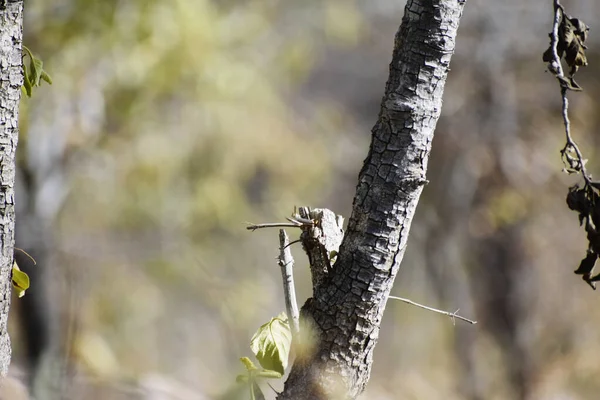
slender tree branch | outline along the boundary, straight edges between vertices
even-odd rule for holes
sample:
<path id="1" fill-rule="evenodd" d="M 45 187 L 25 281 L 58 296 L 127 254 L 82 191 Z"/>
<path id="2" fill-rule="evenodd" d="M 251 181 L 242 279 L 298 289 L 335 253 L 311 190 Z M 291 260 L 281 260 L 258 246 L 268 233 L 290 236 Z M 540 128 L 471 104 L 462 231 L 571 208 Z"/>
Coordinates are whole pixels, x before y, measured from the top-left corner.
<path id="1" fill-rule="evenodd" d="M 299 310 L 297 304 L 293 274 L 293 269 L 294 261 L 289 247 L 290 241 L 288 236 L 284 229 L 280 229 L 279 234 L 280 246 L 279 265 L 281 268 L 286 309 L 293 337 L 295 337 L 299 332 Z"/>
<path id="2" fill-rule="evenodd" d="M 551 68 L 552 72 L 556 74 L 558 78 L 564 78 L 564 74 L 560 58 L 558 55 L 558 37 L 559 27 L 561 23 L 563 16 L 563 9 L 560 4 L 559 0 L 554 0 L 554 17 L 553 28 L 551 34 L 551 41 L 552 55 Z"/>
<path id="3" fill-rule="evenodd" d="M 303 224 L 290 222 L 291 223 L 272 223 L 254 224 L 250 224 L 245 228 L 248 230 L 254 231 L 258 229 L 267 228 L 278 228 L 291 227 L 298 228 L 302 226 L 302 225 Z"/>
<path id="4" fill-rule="evenodd" d="M 458 310 L 453 313 L 437 309 L 420 304 L 408 299 L 390 295 L 388 298 L 398 300 L 411 305 L 430 311 L 444 315 L 448 316 L 452 319 L 454 325 L 455 319 L 458 319 L 467 322 L 471 324 L 477 324 L 477 321 L 472 320 L 462 316 L 458 315 Z"/>
<path id="5" fill-rule="evenodd" d="M 296 243 L 301 243 L 301 240 L 299 239 L 292 241 L 287 244 L 286 247 L 287 248 Z"/>
<path id="6" fill-rule="evenodd" d="M 564 10 L 559 0 L 554 0 L 554 19 L 552 31 L 550 35 L 551 41 L 551 49 L 552 59 L 549 65 L 549 69 L 556 77 L 561 87 L 562 107 L 562 114 L 566 138 L 566 143 L 564 147 L 561 151 L 561 155 L 567 162 L 571 168 L 580 171 L 587 186 L 591 183 L 591 178 L 586 171 L 584 158 L 578 146 L 572 137 L 570 129 L 570 120 L 568 114 L 568 110 L 569 104 L 567 95 L 568 87 L 566 84 L 567 80 L 558 54 L 559 28 L 563 20 L 566 16 Z M 567 154 L 570 150 L 574 151 L 577 159 L 573 160 L 571 156 Z"/>
<path id="7" fill-rule="evenodd" d="M 252 224 L 249 223 L 246 229 L 254 231 L 258 229 L 280 227 L 278 228 L 289 227 L 300 228 L 305 227 L 309 227 L 314 225 L 314 221 L 309 219 L 304 218 L 298 215 L 294 215 L 293 217 L 285 217 L 290 223 L 281 222 L 283 223 L 274 223 Z"/>
<path id="8" fill-rule="evenodd" d="M 591 275 L 600 253 L 599 236 L 596 218 L 600 205 L 597 201 L 600 182 L 594 182 L 586 169 L 585 160 L 580 149 L 572 137 L 568 110 L 569 104 L 567 94 L 568 89 L 582 90 L 574 81 L 573 76 L 579 67 L 588 65 L 585 53 L 586 46 L 584 45 L 589 27 L 578 18 L 573 18 L 565 13 L 564 9 L 559 0 L 553 0 L 554 8 L 554 18 L 552 30 L 550 34 L 551 43 L 549 49 L 543 54 L 543 60 L 548 63 L 548 70 L 555 75 L 560 84 L 562 103 L 562 117 L 564 125 L 566 140 L 566 144 L 560 152 L 567 173 L 581 173 L 585 183 L 581 190 L 577 184 L 571 187 L 567 196 L 567 204 L 570 209 L 578 212 L 581 225 L 585 220 L 585 228 L 589 245 L 586 255 L 574 273 L 582 275 L 582 279 L 595 290 L 595 281 L 600 280 L 600 274 Z M 568 79 L 565 75 L 561 60 L 564 54 L 565 61 L 571 68 Z"/>
<path id="9" fill-rule="evenodd" d="M 286 217 L 287 220 L 293 223 L 306 226 L 312 226 L 316 223 L 313 220 L 306 218 L 301 217 L 300 215 L 294 215 L 293 219 L 290 217 Z M 308 209 L 307 213 L 310 213 L 310 209 Z"/>

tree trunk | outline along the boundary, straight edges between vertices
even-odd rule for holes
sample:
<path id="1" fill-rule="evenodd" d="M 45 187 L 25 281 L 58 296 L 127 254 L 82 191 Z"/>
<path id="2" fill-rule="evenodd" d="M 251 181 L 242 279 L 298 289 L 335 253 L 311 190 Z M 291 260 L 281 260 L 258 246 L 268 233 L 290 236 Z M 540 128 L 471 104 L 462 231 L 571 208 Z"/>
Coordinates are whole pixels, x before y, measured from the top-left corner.
<path id="1" fill-rule="evenodd" d="M 23 2 L 12 0 L 0 0 L 0 144 L 0 238 L 1 244 L 0 263 L 0 373 L 3 378 L 7 374 L 11 356 L 11 346 L 7 328 L 8 316 L 11 294 L 11 274 L 13 261 L 15 216 L 14 203 L 15 155 L 18 138 L 18 122 L 19 104 L 23 80 L 22 67 L 22 40 Z"/>
<path id="2" fill-rule="evenodd" d="M 434 130 L 441 111 L 443 91 L 464 2 L 457 0 L 408 0 L 401 26 L 396 36 L 389 76 L 378 120 L 372 131 L 372 140 L 369 152 L 360 174 L 351 217 L 336 262 L 327 275 L 313 291 L 313 297 L 307 301 L 302 310 L 303 330 L 308 326 L 312 328 L 309 336 L 315 341 L 309 350 L 300 348 L 280 399 L 321 399 L 356 398 L 364 389 L 369 378 L 383 311 L 406 247 L 410 225 L 424 184 Z"/>

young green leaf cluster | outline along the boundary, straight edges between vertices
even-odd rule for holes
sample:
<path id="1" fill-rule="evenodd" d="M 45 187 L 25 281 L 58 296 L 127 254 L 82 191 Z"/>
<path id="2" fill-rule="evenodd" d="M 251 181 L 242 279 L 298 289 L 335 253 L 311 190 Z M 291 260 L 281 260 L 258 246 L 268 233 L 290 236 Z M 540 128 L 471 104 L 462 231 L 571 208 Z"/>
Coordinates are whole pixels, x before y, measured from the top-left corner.
<path id="1" fill-rule="evenodd" d="M 257 383 L 264 379 L 281 379 L 288 364 L 288 359 L 291 347 L 292 335 L 288 319 L 285 313 L 283 312 L 261 326 L 254 335 L 251 340 L 250 347 L 263 369 L 259 369 L 248 357 L 242 357 L 240 360 L 246 369 L 246 374 L 237 375 L 236 382 L 248 385 L 251 399 L 264 398 L 261 389 Z"/>
<path id="2" fill-rule="evenodd" d="M 23 49 L 25 52 L 24 56 L 29 57 L 29 68 L 24 61 L 23 64 L 24 82 L 22 88 L 25 93 L 28 97 L 32 96 L 33 88 L 41 85 L 41 80 L 45 81 L 49 84 L 52 84 L 52 80 L 50 76 L 43 68 L 43 61 L 33 55 L 29 48 L 23 45 Z"/>

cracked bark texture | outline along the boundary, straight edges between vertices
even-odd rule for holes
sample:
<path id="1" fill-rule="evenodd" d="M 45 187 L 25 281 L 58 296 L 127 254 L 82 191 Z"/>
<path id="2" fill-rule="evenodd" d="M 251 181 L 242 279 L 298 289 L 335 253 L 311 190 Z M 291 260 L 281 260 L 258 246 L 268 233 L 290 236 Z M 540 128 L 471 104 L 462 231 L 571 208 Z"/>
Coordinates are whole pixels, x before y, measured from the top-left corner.
<path id="1" fill-rule="evenodd" d="M 403 20 L 395 39 L 392 61 L 378 120 L 373 129 L 370 150 L 360 173 L 351 217 L 336 261 L 328 275 L 314 290 L 314 296 L 302 307 L 303 335 L 314 339 L 314 344 L 299 352 L 279 399 L 322 399 L 355 398 L 364 390 L 369 378 L 382 317 L 388 297 L 405 251 L 411 222 L 423 187 L 434 130 L 441 111 L 443 91 L 464 3 L 457 0 L 408 0 Z"/>
<path id="2" fill-rule="evenodd" d="M 13 261 L 15 215 L 14 204 L 15 154 L 18 138 L 18 120 L 19 104 L 23 79 L 22 72 L 22 37 L 23 5 L 22 1 L 9 0 L 0 2 L 0 153 L 0 237 L 1 243 L 0 266 L 0 373 L 3 378 L 7 374 L 11 356 L 11 345 L 7 328 L 11 291 L 11 269 Z"/>

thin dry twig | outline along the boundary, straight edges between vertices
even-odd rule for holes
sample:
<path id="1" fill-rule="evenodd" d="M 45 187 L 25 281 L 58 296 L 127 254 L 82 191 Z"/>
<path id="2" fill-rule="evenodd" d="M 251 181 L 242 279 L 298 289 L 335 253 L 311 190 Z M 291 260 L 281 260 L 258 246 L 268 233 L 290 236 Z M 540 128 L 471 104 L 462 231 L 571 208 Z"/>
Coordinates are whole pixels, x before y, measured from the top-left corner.
<path id="1" fill-rule="evenodd" d="M 286 223 L 287 222 L 270 223 L 256 224 L 248 223 L 246 229 L 254 231 L 258 229 L 267 228 L 283 228 L 287 227 L 300 228 L 308 226 L 314 226 L 314 221 L 295 215 L 294 217 L 285 217 L 290 222 Z"/>
<path id="2" fill-rule="evenodd" d="M 315 222 L 312 220 L 307 218 L 303 218 L 298 215 L 293 216 L 295 217 L 286 217 L 287 220 L 293 223 L 294 223 L 305 226 L 314 226 Z"/>
<path id="3" fill-rule="evenodd" d="M 566 144 L 560 152 L 567 173 L 580 173 L 584 180 L 584 186 L 580 189 L 577 184 L 569 188 L 569 192 L 567 196 L 567 204 L 570 209 L 578 212 L 580 225 L 584 223 L 589 246 L 585 256 L 574 273 L 582 276 L 583 280 L 595 290 L 595 281 L 600 280 L 600 274 L 592 275 L 594 267 L 600 253 L 598 223 L 599 208 L 597 191 L 600 187 L 600 182 L 594 182 L 586 169 L 586 162 L 579 147 L 572 137 L 570 120 L 568 115 L 569 105 L 567 90 L 582 90 L 580 86 L 574 82 L 573 77 L 579 67 L 588 65 L 584 50 L 588 47 L 584 45 L 589 27 L 578 18 L 573 18 L 566 13 L 559 0 L 553 0 L 554 10 L 554 17 L 552 31 L 549 36 L 551 40 L 550 47 L 543 53 L 543 60 L 548 63 L 548 69 L 557 79 L 559 83 L 562 101 L 562 117 L 564 125 L 566 140 Z M 565 63 L 571 67 L 569 79 L 565 76 L 561 58 L 565 54 Z"/>
<path id="4" fill-rule="evenodd" d="M 35 259 L 27 252 L 23 249 L 16 247 L 14 247 L 14 250 L 17 250 L 21 252 L 27 256 L 32 261 L 34 265 L 37 265 L 37 263 Z"/>
<path id="5" fill-rule="evenodd" d="M 274 223 L 252 224 L 250 222 L 246 228 L 248 230 L 254 231 L 258 229 L 267 228 L 278 228 L 291 227 L 298 228 L 302 226 L 302 224 L 300 223 L 291 222 L 289 223 Z"/>
<path id="6" fill-rule="evenodd" d="M 289 247 L 290 241 L 288 236 L 284 229 L 280 229 L 279 234 L 280 247 L 279 264 L 281 268 L 286 309 L 292 333 L 292 337 L 296 336 L 299 332 L 299 312 L 296 298 L 293 271 L 294 260 Z"/>
<path id="7" fill-rule="evenodd" d="M 299 239 L 292 241 L 287 244 L 286 247 L 287 248 L 296 243 L 301 243 L 301 240 Z"/>
<path id="8" fill-rule="evenodd" d="M 266 382 L 267 384 L 275 394 L 279 395 L 281 393 L 275 389 L 269 382 Z"/>
<path id="9" fill-rule="evenodd" d="M 568 114 L 568 110 L 569 104 L 567 94 L 568 88 L 565 84 L 567 78 L 565 77 L 563 68 L 558 53 L 559 29 L 562 19 L 565 18 L 564 10 L 559 0 L 554 0 L 554 19 L 552 31 L 550 35 L 551 39 L 552 59 L 549 66 L 549 70 L 555 75 L 561 88 L 562 106 L 562 116 L 565 129 L 566 143 L 561 152 L 562 157 L 567 159 L 571 167 L 576 166 L 575 169 L 580 171 L 587 186 L 591 184 L 591 178 L 588 174 L 585 167 L 585 161 L 581 152 L 578 146 L 572 137 L 570 129 L 570 120 Z M 567 154 L 570 150 L 574 151 L 576 156 L 575 165 L 570 159 L 571 156 Z"/>
<path id="10" fill-rule="evenodd" d="M 408 304 L 430 311 L 444 315 L 445 315 L 451 318 L 455 325 L 455 319 L 458 319 L 467 322 L 471 324 L 477 324 L 477 321 L 475 321 L 459 315 L 458 313 L 459 309 L 453 313 L 437 309 L 420 304 L 408 299 L 390 295 L 389 298 L 401 301 Z"/>

